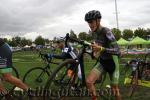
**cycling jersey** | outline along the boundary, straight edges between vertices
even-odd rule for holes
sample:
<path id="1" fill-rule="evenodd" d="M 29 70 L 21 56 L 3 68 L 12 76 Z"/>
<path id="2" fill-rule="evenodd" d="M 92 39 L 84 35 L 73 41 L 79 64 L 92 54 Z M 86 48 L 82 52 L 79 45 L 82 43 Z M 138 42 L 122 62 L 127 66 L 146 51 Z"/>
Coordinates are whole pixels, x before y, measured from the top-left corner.
<path id="1" fill-rule="evenodd" d="M 99 28 L 96 32 L 92 33 L 92 37 L 96 43 L 100 45 L 105 48 L 104 52 L 101 53 L 100 58 L 105 59 L 112 59 L 112 55 L 118 55 L 119 56 L 120 55 L 119 46 L 118 46 L 115 38 L 113 34 L 110 29 L 109 29 L 105 27 L 100 27 L 102 28 Z"/>
<path id="2" fill-rule="evenodd" d="M 13 71 L 12 70 L 11 66 L 12 68 L 12 52 L 8 44 L 6 43 L 5 43 L 1 46 L 0 47 L 0 73 L 5 73 Z"/>

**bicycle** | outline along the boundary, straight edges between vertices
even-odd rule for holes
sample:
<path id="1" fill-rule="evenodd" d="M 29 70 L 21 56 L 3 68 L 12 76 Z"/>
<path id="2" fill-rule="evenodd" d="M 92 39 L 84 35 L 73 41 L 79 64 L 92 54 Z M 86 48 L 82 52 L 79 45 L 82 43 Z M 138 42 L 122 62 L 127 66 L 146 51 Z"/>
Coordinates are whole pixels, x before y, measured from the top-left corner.
<path id="1" fill-rule="evenodd" d="M 23 82 L 26 83 L 26 84 L 34 89 L 38 88 L 42 86 L 46 83 L 46 81 L 51 74 L 52 72 L 51 68 L 51 64 L 55 64 L 58 65 L 58 63 L 52 62 L 52 58 L 48 58 L 44 55 L 48 55 L 47 54 L 39 52 L 39 57 L 41 57 L 41 59 L 47 64 L 43 67 L 35 67 L 28 70 L 25 74 L 23 78 Z"/>
<path id="2" fill-rule="evenodd" d="M 45 100 L 47 98 L 47 94 L 49 94 L 50 93 L 46 93 L 51 91 L 50 96 L 50 98 L 60 99 L 62 97 L 67 95 L 68 96 L 72 94 L 65 94 L 65 93 L 66 92 L 70 93 L 72 90 L 76 93 L 78 93 L 74 95 L 80 95 L 82 89 L 83 90 L 86 85 L 85 78 L 84 61 L 84 55 L 85 53 L 90 55 L 93 59 L 93 53 L 91 52 L 87 52 L 86 48 L 90 46 L 92 44 L 85 41 L 73 39 L 69 37 L 69 34 L 66 34 L 65 38 L 65 42 L 66 46 L 69 44 L 67 44 L 69 40 L 79 43 L 82 47 L 78 56 L 77 57 L 77 58 L 72 59 L 68 59 L 58 65 L 57 67 L 50 76 L 47 81 L 44 88 L 45 93 L 44 91 L 45 96 L 43 96 Z M 78 73 L 79 71 L 79 66 L 81 69 L 81 75 L 80 77 Z M 105 79 L 104 79 L 100 81 L 100 85 L 101 87 L 103 83 Z M 91 96 L 89 95 L 84 95 L 87 96 Z M 60 94 L 63 93 L 64 93 L 64 94 Z"/>
<path id="3" fill-rule="evenodd" d="M 125 79 L 124 84 L 127 84 L 129 92 L 128 90 L 128 97 L 132 97 L 135 92 L 140 84 L 142 86 L 146 86 L 145 83 L 144 85 L 145 80 L 142 80 L 147 77 L 150 78 L 149 73 L 145 73 L 147 69 L 148 70 L 150 71 L 150 62 L 149 64 L 146 60 L 148 54 L 147 53 L 144 60 L 143 60 L 139 58 L 133 59 L 128 62 L 129 63 L 125 65 L 129 65 L 128 66 L 128 70 L 126 70 L 126 75 L 127 77 Z M 147 87 L 150 87 L 150 82 L 148 83 Z M 130 71 L 129 67 L 130 69 L 131 67 L 131 72 L 127 72 Z"/>

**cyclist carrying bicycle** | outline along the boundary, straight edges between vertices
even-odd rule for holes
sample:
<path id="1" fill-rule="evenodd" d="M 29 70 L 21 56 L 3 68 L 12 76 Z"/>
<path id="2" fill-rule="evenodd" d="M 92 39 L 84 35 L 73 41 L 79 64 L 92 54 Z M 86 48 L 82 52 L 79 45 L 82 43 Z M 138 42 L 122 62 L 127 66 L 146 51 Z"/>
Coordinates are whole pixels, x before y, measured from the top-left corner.
<path id="1" fill-rule="evenodd" d="M 4 42 L 4 41 L 1 37 L 0 40 L 0 74 L 2 74 L 2 79 L 22 89 L 26 91 L 28 90 L 28 87 L 19 79 L 15 77 L 11 74 L 12 70 L 12 52 L 8 44 Z M 5 94 L 6 95 L 7 95 L 7 91 L 6 90 L 3 86 L 4 85 L 0 84 L 0 92 Z"/>
<path id="2" fill-rule="evenodd" d="M 99 60 L 95 67 L 93 68 L 87 77 L 86 81 L 87 87 L 88 88 L 90 93 L 91 93 L 92 99 L 92 100 L 96 100 L 96 90 L 94 84 L 96 80 L 98 80 L 102 73 L 103 75 L 103 73 L 108 71 L 111 82 L 111 86 L 112 92 L 116 99 L 117 100 L 121 100 L 121 98 L 118 85 L 119 77 L 119 66 L 118 57 L 120 54 L 119 48 L 117 44 L 116 40 L 113 34 L 110 29 L 107 28 L 102 26 L 100 22 L 101 22 L 101 14 L 100 12 L 96 10 L 94 10 L 87 12 L 85 15 L 85 20 L 88 24 L 92 32 L 91 35 L 94 41 L 94 42 L 92 45 L 93 51 L 95 52 L 99 52 L 100 54 L 99 58 L 97 59 Z"/>

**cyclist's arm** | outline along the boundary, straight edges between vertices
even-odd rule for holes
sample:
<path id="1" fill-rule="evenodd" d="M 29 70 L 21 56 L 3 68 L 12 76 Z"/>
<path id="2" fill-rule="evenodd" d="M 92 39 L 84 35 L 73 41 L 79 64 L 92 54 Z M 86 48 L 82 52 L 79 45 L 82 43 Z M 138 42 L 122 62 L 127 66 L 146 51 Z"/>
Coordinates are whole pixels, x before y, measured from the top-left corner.
<path id="1" fill-rule="evenodd" d="M 65 59 L 70 58 L 68 53 L 63 52 L 59 55 L 54 54 L 53 57 L 53 58 L 60 59 Z"/>
<path id="2" fill-rule="evenodd" d="M 109 32 L 106 33 L 106 36 L 110 44 L 108 45 L 110 45 L 108 49 L 108 47 L 105 48 L 104 46 L 104 51 L 107 53 L 114 55 L 120 55 L 120 52 L 119 47 L 113 34 L 110 30 Z"/>

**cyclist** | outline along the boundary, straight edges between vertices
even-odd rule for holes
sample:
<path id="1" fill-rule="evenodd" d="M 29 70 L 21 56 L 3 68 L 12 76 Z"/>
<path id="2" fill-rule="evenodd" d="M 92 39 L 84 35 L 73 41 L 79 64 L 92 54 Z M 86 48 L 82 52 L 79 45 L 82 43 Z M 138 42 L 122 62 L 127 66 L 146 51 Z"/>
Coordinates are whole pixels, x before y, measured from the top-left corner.
<path id="1" fill-rule="evenodd" d="M 21 80 L 15 77 L 11 74 L 12 70 L 12 52 L 8 44 L 4 42 L 4 41 L 1 37 L 0 40 L 0 74 L 2 74 L 2 75 L 1 79 L 6 81 L 26 91 L 28 90 L 28 86 L 24 84 Z M 3 86 L 4 85 L 0 84 L 0 92 L 6 95 L 8 95 L 7 91 L 6 90 Z"/>
<path id="2" fill-rule="evenodd" d="M 51 58 L 51 57 L 59 59 L 65 59 L 74 58 L 75 60 L 76 56 L 75 53 L 72 51 L 74 50 L 73 47 L 70 46 L 66 47 L 64 41 L 60 39 L 59 38 L 56 42 L 56 48 L 62 49 L 61 50 L 61 54 L 47 54 L 44 56 Z"/>
<path id="3" fill-rule="evenodd" d="M 56 48 L 62 49 L 61 50 L 61 54 L 46 54 L 45 56 L 49 58 L 64 59 L 77 59 L 77 54 L 75 50 L 72 46 L 68 45 L 66 46 L 63 40 L 62 39 L 58 39 L 56 42 Z M 79 65 L 78 68 L 78 76 L 81 80 L 81 70 Z M 71 70 L 74 65 L 71 65 L 67 73 L 68 73 L 69 77 L 70 76 L 72 75 L 69 75 L 70 74 L 72 73 Z"/>
<path id="4" fill-rule="evenodd" d="M 94 84 L 97 79 L 99 79 L 99 78 L 104 72 L 108 72 L 111 82 L 111 86 L 112 92 L 116 99 L 117 100 L 121 100 L 121 98 L 118 85 L 119 77 L 119 66 L 118 57 L 120 54 L 119 48 L 117 44 L 116 40 L 113 34 L 110 29 L 107 28 L 102 26 L 100 22 L 101 22 L 101 14 L 100 12 L 96 10 L 94 10 L 87 12 L 85 15 L 85 20 L 88 24 L 92 32 L 91 35 L 93 40 L 95 41 L 92 45 L 93 51 L 95 52 L 99 52 L 100 54 L 98 61 L 99 60 L 95 67 L 94 67 L 88 75 L 86 79 L 87 88 L 88 88 L 91 94 L 92 98 L 92 100 L 96 100 L 96 90 Z"/>

